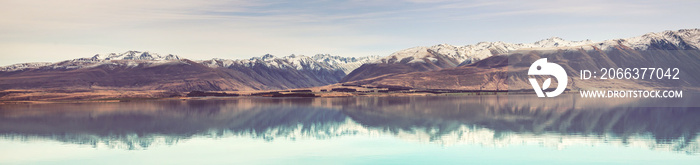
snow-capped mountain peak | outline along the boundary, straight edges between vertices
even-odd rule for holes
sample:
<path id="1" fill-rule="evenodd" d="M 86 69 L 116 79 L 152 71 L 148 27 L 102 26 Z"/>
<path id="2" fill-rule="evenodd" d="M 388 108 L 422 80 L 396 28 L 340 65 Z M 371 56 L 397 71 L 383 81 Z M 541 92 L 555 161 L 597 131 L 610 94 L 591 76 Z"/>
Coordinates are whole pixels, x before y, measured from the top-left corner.
<path id="1" fill-rule="evenodd" d="M 375 61 L 375 63 L 411 63 L 431 61 L 436 63 L 438 56 L 443 56 L 457 61 L 457 64 L 469 61 L 481 59 L 489 57 L 495 54 L 500 54 L 526 47 L 531 47 L 530 45 L 520 44 L 514 44 L 497 41 L 499 42 L 480 42 L 473 45 L 459 46 L 455 46 L 447 44 L 441 44 L 428 47 L 418 46 L 420 47 L 414 47 L 398 51 L 388 56 Z"/>
<path id="2" fill-rule="evenodd" d="M 103 56 L 98 54 L 93 57 L 94 59 L 109 60 L 176 60 L 180 59 L 180 57 L 175 55 L 169 54 L 165 56 L 162 56 L 156 53 L 135 51 L 127 51 L 127 52 L 119 54 L 113 53 L 108 54 L 107 56 Z"/>
<path id="3" fill-rule="evenodd" d="M 570 41 L 563 39 L 559 37 L 550 37 L 552 38 L 545 39 L 538 41 L 534 42 L 532 47 L 541 48 L 549 48 L 564 47 L 568 47 L 584 45 L 594 43 L 590 40 L 576 41 Z"/>
<path id="4" fill-rule="evenodd" d="M 683 29 L 675 31 L 668 30 L 668 31 L 648 33 L 641 36 L 634 37 L 623 39 L 617 39 L 607 40 L 597 44 L 601 49 L 605 50 L 610 49 L 614 47 L 619 45 L 623 45 L 637 50 L 658 49 L 665 49 L 674 50 L 678 49 L 682 50 L 687 49 L 696 49 L 700 48 L 700 29 Z"/>
<path id="5" fill-rule="evenodd" d="M 331 67 L 335 69 L 337 69 L 341 70 L 347 74 L 351 72 L 355 69 L 359 67 L 363 64 L 368 63 L 381 57 L 377 56 L 354 57 L 348 57 L 334 56 L 327 54 L 317 54 L 311 57 L 314 61 L 322 63 Z"/>
<path id="6" fill-rule="evenodd" d="M 8 66 L 0 67 L 0 71 L 12 71 L 21 70 L 29 68 L 36 68 L 44 66 L 50 65 L 53 63 L 47 62 L 38 62 L 34 63 L 23 63 L 10 65 Z"/>
<path id="7" fill-rule="evenodd" d="M 140 63 L 153 64 L 157 63 L 160 64 L 166 63 L 170 61 L 178 61 L 181 59 L 179 56 L 170 54 L 163 56 L 156 53 L 133 51 L 127 51 L 127 52 L 118 54 L 112 53 L 105 55 L 96 54 L 88 58 L 80 58 L 69 60 L 53 63 L 48 62 L 30 63 L 16 64 L 4 67 L 0 67 L 0 71 L 14 71 L 47 67 L 51 69 L 75 69 L 98 66 L 107 64 L 114 65 L 119 65 L 136 66 Z"/>

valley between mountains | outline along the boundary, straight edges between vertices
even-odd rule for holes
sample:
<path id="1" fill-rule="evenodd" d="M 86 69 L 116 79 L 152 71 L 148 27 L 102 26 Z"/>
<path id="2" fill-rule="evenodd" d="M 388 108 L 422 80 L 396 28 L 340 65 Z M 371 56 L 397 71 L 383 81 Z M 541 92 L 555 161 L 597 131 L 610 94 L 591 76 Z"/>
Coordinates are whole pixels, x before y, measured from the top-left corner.
<path id="1" fill-rule="evenodd" d="M 311 56 L 299 55 L 280 56 L 266 55 L 245 59 L 224 59 L 194 60 L 170 54 L 164 55 L 150 52 L 130 51 L 119 53 L 104 54 L 52 63 L 23 63 L 0 67 L 0 101 L 106 100 L 115 99 L 182 97 L 194 91 L 222 94 L 264 96 L 303 96 L 293 94 L 306 93 L 310 96 L 343 96 L 370 95 L 374 93 L 430 94 L 456 92 L 494 92 L 532 89 L 528 81 L 527 70 L 534 61 L 541 58 L 562 65 L 569 77 L 567 89 L 573 91 L 584 89 L 659 89 L 670 88 L 688 90 L 699 90 L 700 74 L 694 73 L 700 70 L 700 29 L 682 29 L 678 30 L 649 33 L 636 37 L 595 42 L 589 40 L 579 41 L 569 41 L 554 37 L 531 43 L 481 42 L 473 45 L 457 46 L 443 44 L 427 47 L 415 47 L 398 51 L 387 56 L 345 57 L 321 54 Z M 680 80 L 579 80 L 580 70 L 598 70 L 602 68 L 639 68 L 643 67 L 680 68 Z"/>

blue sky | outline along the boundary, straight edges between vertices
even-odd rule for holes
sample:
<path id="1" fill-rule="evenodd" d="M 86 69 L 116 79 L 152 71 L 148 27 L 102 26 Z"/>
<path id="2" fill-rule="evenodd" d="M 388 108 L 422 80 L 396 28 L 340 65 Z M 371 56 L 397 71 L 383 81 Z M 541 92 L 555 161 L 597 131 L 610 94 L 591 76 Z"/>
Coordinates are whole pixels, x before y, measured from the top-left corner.
<path id="1" fill-rule="evenodd" d="M 164 54 L 174 54 L 193 59 L 227 58 L 237 59 L 263 55 L 267 53 L 280 56 L 292 54 L 312 55 L 322 53 L 344 56 L 388 55 L 395 51 L 416 46 L 427 46 L 445 43 L 455 45 L 466 45 L 486 41 L 500 41 L 516 43 L 528 43 L 555 36 L 570 40 L 581 40 L 590 39 L 595 41 L 636 36 L 651 32 L 689 28 L 699 28 L 700 1 L 649 1 L 641 0 L 621 1 L 599 0 L 565 1 L 527 1 L 517 0 L 495 1 L 407 0 L 347 0 L 343 1 L 323 0 L 297 1 L 254 0 L 248 1 L 226 0 L 201 1 L 196 0 L 62 0 L 0 0 L 0 66 L 24 62 L 52 62 L 113 52 L 119 53 L 129 50 L 149 51 Z"/>

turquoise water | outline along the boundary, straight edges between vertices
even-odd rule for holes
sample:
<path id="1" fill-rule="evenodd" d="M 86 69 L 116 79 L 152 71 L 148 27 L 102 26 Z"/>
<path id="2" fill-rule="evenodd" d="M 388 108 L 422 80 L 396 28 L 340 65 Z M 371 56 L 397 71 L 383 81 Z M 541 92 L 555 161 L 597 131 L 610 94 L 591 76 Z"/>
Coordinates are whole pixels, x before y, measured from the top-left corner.
<path id="1" fill-rule="evenodd" d="M 677 107 L 648 107 L 634 100 L 597 101 L 574 99 L 567 97 L 540 101 L 521 96 L 441 96 L 437 97 L 364 97 L 342 98 L 248 98 L 154 101 L 111 103 L 12 105 L 0 105 L 0 164 L 291 164 L 551 164 L 696 164 L 700 159 L 697 137 L 700 126 L 700 109 Z"/>

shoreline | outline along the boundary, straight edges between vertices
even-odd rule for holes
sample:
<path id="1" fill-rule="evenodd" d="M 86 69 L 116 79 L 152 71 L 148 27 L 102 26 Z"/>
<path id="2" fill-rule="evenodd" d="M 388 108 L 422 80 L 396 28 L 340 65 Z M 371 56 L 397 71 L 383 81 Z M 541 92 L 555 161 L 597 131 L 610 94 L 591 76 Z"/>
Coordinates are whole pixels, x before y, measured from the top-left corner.
<path id="1" fill-rule="evenodd" d="M 505 91 L 495 92 L 491 91 L 475 92 L 432 93 L 419 91 L 420 92 L 389 92 L 385 93 L 377 92 L 337 92 L 333 91 L 329 92 L 292 92 L 288 91 L 247 91 L 221 92 L 207 92 L 213 96 L 188 96 L 185 94 L 181 96 L 169 97 L 109 97 L 117 95 L 103 95 L 103 92 L 85 93 L 77 93 L 74 100 L 70 98 L 62 99 L 12 100 L 0 100 L 0 105 L 25 104 L 43 104 L 66 103 L 112 103 L 121 102 L 144 101 L 180 100 L 184 101 L 189 100 L 231 99 L 252 98 L 330 98 L 353 97 L 397 97 L 420 96 L 437 96 L 460 95 L 502 95 L 525 94 L 534 94 L 534 92 L 527 93 L 523 92 L 509 92 Z M 31 93 L 22 93 L 32 95 L 68 95 L 76 93 L 56 93 L 35 92 Z M 41 98 L 41 96 L 34 96 L 37 98 Z"/>
<path id="2" fill-rule="evenodd" d="M 354 86 L 343 84 L 331 84 L 331 85 L 315 87 L 280 90 L 229 91 L 201 91 L 179 92 L 160 90 L 134 90 L 100 89 L 93 90 L 87 89 L 45 89 L 39 90 L 35 89 L 27 90 L 16 89 L 0 91 L 0 105 L 17 104 L 36 104 L 59 103 L 97 103 L 102 102 L 106 103 L 157 100 L 182 100 L 215 99 L 252 98 L 326 98 L 349 97 L 394 97 L 417 96 L 469 95 L 509 95 L 536 94 L 531 90 L 475 90 L 453 89 L 417 89 L 405 87 L 378 87 Z M 579 93 L 579 90 L 572 90 L 567 88 L 564 94 Z M 700 90 L 687 89 L 691 91 L 699 92 Z"/>

